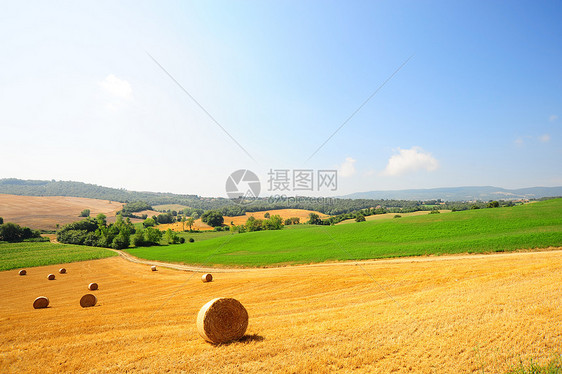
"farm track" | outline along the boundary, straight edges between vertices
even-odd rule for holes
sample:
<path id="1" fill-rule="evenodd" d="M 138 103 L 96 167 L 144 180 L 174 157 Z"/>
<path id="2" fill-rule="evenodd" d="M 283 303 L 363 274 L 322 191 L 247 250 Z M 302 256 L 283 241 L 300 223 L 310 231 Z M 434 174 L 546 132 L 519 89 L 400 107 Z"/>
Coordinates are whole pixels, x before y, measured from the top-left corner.
<path id="1" fill-rule="evenodd" d="M 463 259 L 475 259 L 492 258 L 508 256 L 526 256 L 538 253 L 557 251 L 562 251 L 562 247 L 553 247 L 539 250 L 525 250 L 509 252 L 482 254 L 456 254 L 436 256 L 405 257 L 401 258 L 365 260 L 357 261 L 333 262 L 327 262 L 311 264 L 297 265 L 289 265 L 293 267 L 303 268 L 312 267 L 337 266 L 356 266 L 378 264 L 386 264 L 413 263 L 443 261 L 451 261 Z M 109 249 L 119 254 L 124 259 L 134 263 L 159 266 L 182 271 L 199 272 L 208 272 L 223 273 L 242 272 L 271 270 L 280 268 L 279 266 L 252 268 L 209 267 L 148 260 L 136 257 L 126 252 L 119 250 Z M 282 268 L 287 266 L 280 266 Z"/>

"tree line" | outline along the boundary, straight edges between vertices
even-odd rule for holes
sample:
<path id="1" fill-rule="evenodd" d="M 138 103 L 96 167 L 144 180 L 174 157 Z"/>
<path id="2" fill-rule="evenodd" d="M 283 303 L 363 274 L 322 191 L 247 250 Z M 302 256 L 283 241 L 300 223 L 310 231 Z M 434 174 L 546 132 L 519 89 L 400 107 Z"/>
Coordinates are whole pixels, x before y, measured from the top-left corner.
<path id="1" fill-rule="evenodd" d="M 159 244 L 163 234 L 160 230 L 150 227 L 143 229 L 135 229 L 129 218 L 124 219 L 121 215 L 117 216 L 116 222 L 112 224 L 108 224 L 105 215 L 100 213 L 96 218 L 88 218 L 65 225 L 56 232 L 57 240 L 62 243 L 119 249 L 129 248 L 131 242 L 136 246 L 150 246 Z"/>
<path id="2" fill-rule="evenodd" d="M 33 230 L 28 227 L 23 227 L 17 224 L 9 222 L 4 223 L 4 219 L 0 216 L 0 241 L 11 242 L 34 241 L 48 241 L 48 238 L 42 238 L 40 230 Z"/>

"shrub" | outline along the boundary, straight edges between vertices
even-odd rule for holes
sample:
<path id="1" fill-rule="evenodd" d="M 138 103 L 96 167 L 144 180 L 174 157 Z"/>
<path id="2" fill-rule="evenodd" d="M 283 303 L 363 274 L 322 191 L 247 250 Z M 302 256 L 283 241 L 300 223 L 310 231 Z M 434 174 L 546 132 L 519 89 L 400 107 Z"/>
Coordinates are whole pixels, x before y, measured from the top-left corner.
<path id="1" fill-rule="evenodd" d="M 191 243 L 195 242 L 194 241 L 194 239 L 193 238 L 189 238 L 188 242 L 189 241 Z"/>
<path id="2" fill-rule="evenodd" d="M 362 222 L 366 221 L 365 216 L 362 214 L 358 214 L 355 219 L 356 222 Z"/>
<path id="3" fill-rule="evenodd" d="M 89 209 L 86 209 L 82 210 L 79 216 L 80 217 L 89 217 L 90 215 L 90 211 Z"/>
<path id="4" fill-rule="evenodd" d="M 396 216 L 395 214 L 393 218 L 401 218 L 401 215 L 396 214 Z"/>
<path id="5" fill-rule="evenodd" d="M 487 208 L 496 208 L 500 206 L 498 201 L 492 201 L 487 204 Z"/>

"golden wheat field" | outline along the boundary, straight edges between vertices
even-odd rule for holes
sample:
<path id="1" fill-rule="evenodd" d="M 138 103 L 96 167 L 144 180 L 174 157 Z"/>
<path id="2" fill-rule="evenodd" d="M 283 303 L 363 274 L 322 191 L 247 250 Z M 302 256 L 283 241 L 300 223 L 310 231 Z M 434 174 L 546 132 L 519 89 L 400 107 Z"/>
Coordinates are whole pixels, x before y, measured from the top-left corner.
<path id="1" fill-rule="evenodd" d="M 16 195 L 0 194 L 0 216 L 3 217 L 5 222 L 12 222 L 35 229 L 54 230 L 57 224 L 64 225 L 81 219 L 79 216 L 82 210 L 87 209 L 91 209 L 91 216 L 95 217 L 97 214 L 102 213 L 106 215 L 110 221 L 115 219 L 115 213 L 122 208 L 123 203 L 95 199 L 58 196 L 22 196 Z"/>
<path id="2" fill-rule="evenodd" d="M 239 216 L 224 216 L 224 225 L 242 225 L 246 223 L 247 220 L 251 215 L 257 219 L 264 219 L 264 215 L 268 212 L 271 216 L 276 215 L 280 215 L 283 220 L 294 217 L 300 218 L 300 222 L 303 223 L 307 221 L 310 213 L 315 213 L 319 215 L 319 217 L 323 219 L 329 217 L 328 215 L 315 211 L 300 209 L 277 209 L 279 210 L 274 210 L 255 212 L 246 212 L 245 215 Z M 172 229 L 174 231 L 183 231 L 185 226 L 180 222 L 169 224 L 162 224 L 158 226 L 160 230 Z M 204 231 L 207 230 L 212 230 L 214 228 L 202 222 L 201 219 L 196 219 L 192 229 Z M 185 229 L 189 229 L 186 225 Z"/>
<path id="3" fill-rule="evenodd" d="M 29 268 L 27 276 L 18 276 L 18 270 L 0 272 L 0 371 L 5 373 L 40 372 L 140 372 L 231 373 L 246 372 L 325 373 L 335 371 L 373 373 L 502 373 L 520 360 L 531 358 L 543 362 L 562 349 L 562 250 L 542 252 L 371 261 L 359 264 L 328 264 L 214 273 L 213 283 L 201 283 L 200 274 L 162 268 L 152 272 L 150 266 L 128 262 L 121 257 L 66 264 L 67 274 L 57 274 L 58 266 Z M 243 341 L 217 346 L 206 343 L 197 333 L 195 320 L 199 308 L 214 297 L 234 297 L 243 303 L 250 316 L 249 327 Z M 93 292 L 99 300 L 97 306 L 83 309 L 79 305 L 80 296 Z M 50 308 L 34 310 L 31 306 L 37 296 L 48 296 Z M 98 282 L 99 291 L 87 291 L 89 282 Z M 47 281 L 46 275 L 55 272 L 57 280 Z"/>
<path id="4" fill-rule="evenodd" d="M 392 219 L 398 214 L 396 213 L 385 213 L 383 214 L 376 214 L 365 217 L 366 221 Z M 417 211 L 413 212 L 407 213 L 401 213 L 397 215 L 404 217 L 413 216 L 426 215 L 430 213 L 429 211 Z M 341 224 L 356 223 L 355 219 L 347 219 L 336 224 Z M 450 210 L 439 210 L 440 213 L 446 213 L 451 212 Z"/>

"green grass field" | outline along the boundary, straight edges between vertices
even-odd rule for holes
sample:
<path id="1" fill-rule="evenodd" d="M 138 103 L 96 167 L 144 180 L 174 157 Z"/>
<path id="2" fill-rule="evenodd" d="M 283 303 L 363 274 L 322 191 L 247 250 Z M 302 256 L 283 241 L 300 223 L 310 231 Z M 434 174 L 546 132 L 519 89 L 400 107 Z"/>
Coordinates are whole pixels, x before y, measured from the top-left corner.
<path id="1" fill-rule="evenodd" d="M 0 243 L 0 271 L 18 268 L 30 267 L 48 265 L 81 261 L 104 258 L 119 255 L 114 252 L 101 248 L 60 244 L 54 244 L 49 242 L 33 243 L 24 242 L 22 243 Z"/>
<path id="2" fill-rule="evenodd" d="M 208 265 L 217 264 L 236 266 L 261 266 L 321 262 L 329 260 L 355 260 L 403 256 L 436 255 L 451 253 L 478 253 L 562 246 L 562 198 L 512 207 L 475 210 L 418 216 L 404 217 L 400 219 L 374 221 L 332 226 L 315 226 L 303 225 L 288 227 L 279 231 L 272 231 L 232 234 L 203 241 L 163 247 L 133 248 L 128 250 L 131 254 L 145 259 Z"/>

